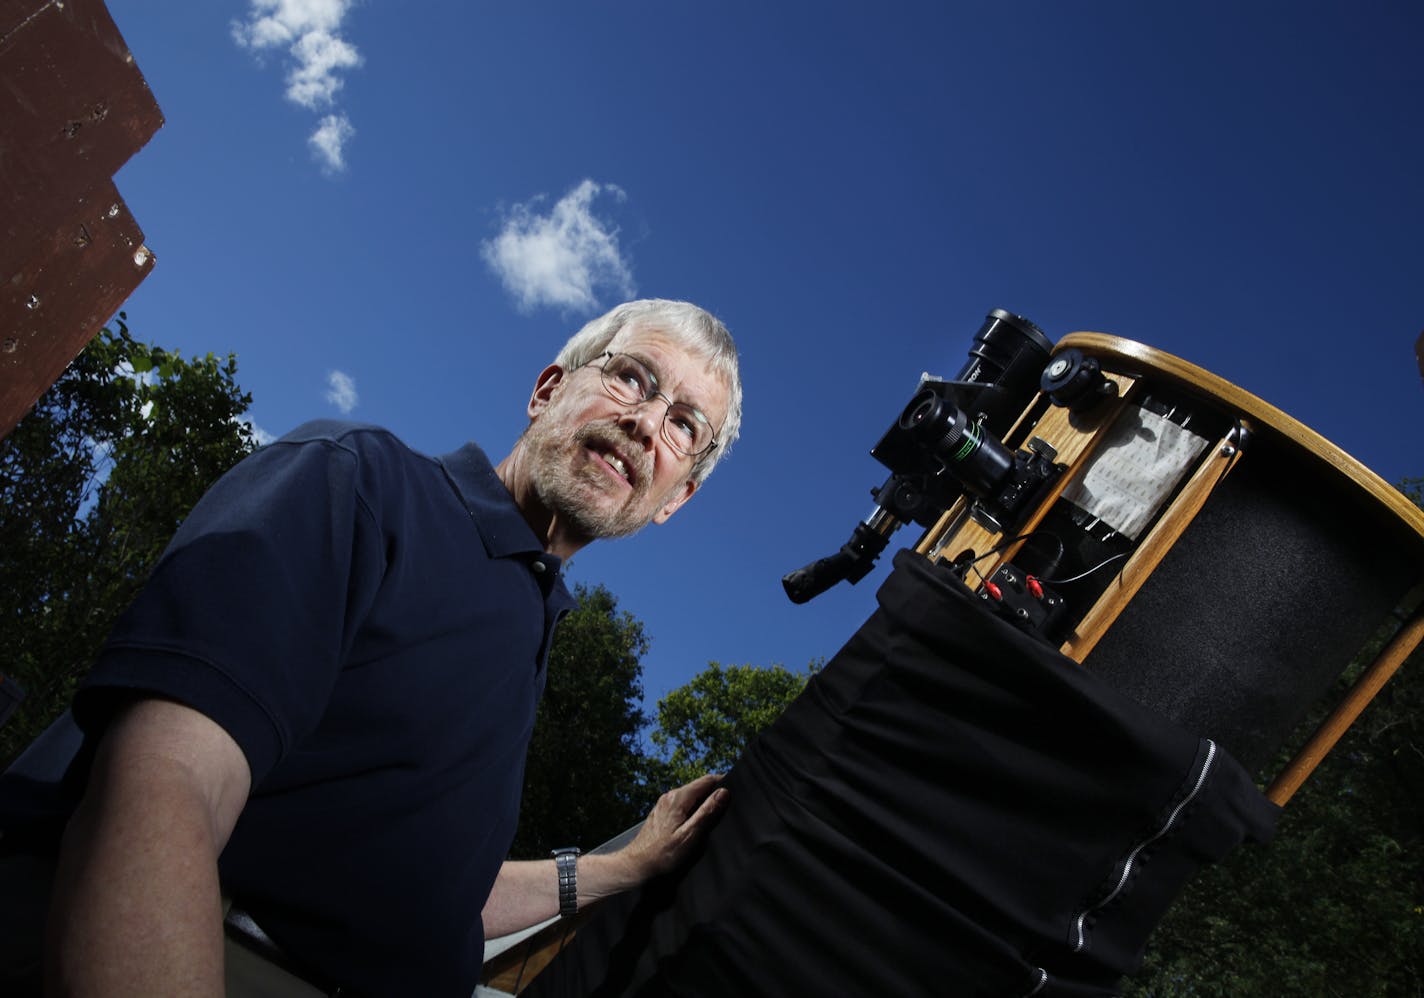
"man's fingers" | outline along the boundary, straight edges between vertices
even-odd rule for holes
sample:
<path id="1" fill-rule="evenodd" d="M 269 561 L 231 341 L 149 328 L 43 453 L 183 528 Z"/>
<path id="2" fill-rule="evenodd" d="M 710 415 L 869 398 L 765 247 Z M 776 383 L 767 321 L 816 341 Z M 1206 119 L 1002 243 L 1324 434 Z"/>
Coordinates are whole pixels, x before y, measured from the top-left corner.
<path id="1" fill-rule="evenodd" d="M 723 778 L 722 774 L 714 773 L 708 773 L 686 784 L 678 790 L 678 794 L 686 794 L 689 799 L 699 803 L 705 800 L 717 787 Z"/>
<path id="2" fill-rule="evenodd" d="M 665 792 L 660 798 L 654 810 L 661 808 L 669 809 L 680 824 L 701 805 L 716 788 L 722 778 L 721 774 L 707 774 L 684 785 Z"/>
<path id="3" fill-rule="evenodd" d="M 709 823 L 723 808 L 729 796 L 729 791 L 724 788 L 715 788 L 701 803 L 685 824 L 695 834 L 704 823 Z"/>
<path id="4" fill-rule="evenodd" d="M 704 799 L 713 791 L 723 778 L 722 774 L 708 773 L 676 789 L 674 793 L 680 797 L 684 796 L 699 802 Z"/>

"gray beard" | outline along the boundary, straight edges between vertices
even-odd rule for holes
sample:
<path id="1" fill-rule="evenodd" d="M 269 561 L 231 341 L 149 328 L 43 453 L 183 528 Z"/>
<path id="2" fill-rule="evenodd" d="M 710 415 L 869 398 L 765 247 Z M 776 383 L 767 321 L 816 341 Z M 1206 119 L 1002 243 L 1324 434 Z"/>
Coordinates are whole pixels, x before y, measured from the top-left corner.
<path id="1" fill-rule="evenodd" d="M 611 507 L 597 500 L 607 496 L 608 483 L 597 468 L 584 462 L 575 467 L 574 457 L 593 442 L 612 445 L 625 452 L 632 450 L 627 437 L 615 429 L 597 424 L 585 424 L 568 436 L 555 421 L 546 419 L 531 424 L 523 436 L 531 460 L 533 490 L 542 505 L 585 541 L 623 537 L 633 534 L 651 522 L 654 511 L 643 514 L 638 512 L 650 490 L 651 463 L 641 454 L 629 454 L 629 460 L 636 462 L 632 491 L 619 506 Z"/>

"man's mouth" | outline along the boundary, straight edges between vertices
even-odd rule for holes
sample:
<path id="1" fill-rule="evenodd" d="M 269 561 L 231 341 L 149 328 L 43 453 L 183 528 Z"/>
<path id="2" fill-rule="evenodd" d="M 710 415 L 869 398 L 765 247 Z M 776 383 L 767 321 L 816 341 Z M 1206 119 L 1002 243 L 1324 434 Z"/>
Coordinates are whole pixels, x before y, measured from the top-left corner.
<path id="1" fill-rule="evenodd" d="M 595 447 L 594 451 L 598 457 L 631 486 L 635 484 L 634 473 L 622 456 L 612 450 Z"/>
<path id="2" fill-rule="evenodd" d="M 651 474 L 651 469 L 644 455 L 635 451 L 630 453 L 624 449 L 628 442 L 623 436 L 597 424 L 587 424 L 575 432 L 575 443 L 604 466 L 631 489 L 636 490 L 640 487 L 640 482 Z"/>
<path id="3" fill-rule="evenodd" d="M 618 455 L 611 453 L 606 453 L 604 458 L 620 475 L 626 479 L 628 478 L 628 472 L 622 460 Z"/>

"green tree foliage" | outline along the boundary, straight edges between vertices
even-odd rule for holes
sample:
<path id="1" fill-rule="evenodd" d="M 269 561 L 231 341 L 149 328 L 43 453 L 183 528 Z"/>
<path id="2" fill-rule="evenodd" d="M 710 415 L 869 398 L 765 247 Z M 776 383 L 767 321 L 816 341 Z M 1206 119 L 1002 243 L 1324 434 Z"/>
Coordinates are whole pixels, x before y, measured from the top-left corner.
<path id="1" fill-rule="evenodd" d="M 1285 807 L 1275 839 L 1266 847 L 1241 849 L 1220 866 L 1203 870 L 1169 913 L 1153 938 L 1142 973 L 1125 993 L 1143 998 L 1387 998 L 1424 995 L 1424 651 L 1417 650 Z M 1333 705 L 1382 646 L 1383 636 L 1363 652 L 1328 700 Z M 1287 743 L 1297 748 L 1324 714 L 1324 705 Z M 1419 504 L 1421 479 L 1409 479 L 1400 489 Z M 1271 772 L 1278 772 L 1288 756 L 1284 751 Z"/>
<path id="2" fill-rule="evenodd" d="M 618 611 L 616 599 L 605 587 L 576 586 L 577 608 L 560 621 L 550 650 L 546 687 L 539 707 L 527 762 L 519 829 L 510 854 L 516 858 L 544 858 L 553 847 L 568 845 L 588 847 L 604 842 L 642 819 L 657 791 L 646 786 L 639 737 L 647 721 L 640 707 L 643 692 L 641 658 L 649 646 L 641 623 L 629 613 Z"/>
<path id="3" fill-rule="evenodd" d="M 0 445 L 0 647 L 5 650 L 2 669 L 26 690 L 26 700 L 0 732 L 0 764 L 10 759 L 64 708 L 116 619 L 134 597 L 177 526 L 208 485 L 255 447 L 250 426 L 237 420 L 252 400 L 237 386 L 235 357 L 187 360 L 161 348 L 138 343 L 129 335 L 122 312 L 113 328 L 104 328 Z"/>
<path id="4" fill-rule="evenodd" d="M 679 785 L 708 772 L 723 772 L 730 769 L 755 734 L 776 719 L 799 693 L 819 665 L 810 665 L 805 672 L 794 672 L 779 665 L 763 668 L 750 665 L 724 667 L 715 661 L 686 684 L 670 693 L 658 702 L 656 724 L 650 736 L 656 751 L 649 768 L 667 785 Z"/>

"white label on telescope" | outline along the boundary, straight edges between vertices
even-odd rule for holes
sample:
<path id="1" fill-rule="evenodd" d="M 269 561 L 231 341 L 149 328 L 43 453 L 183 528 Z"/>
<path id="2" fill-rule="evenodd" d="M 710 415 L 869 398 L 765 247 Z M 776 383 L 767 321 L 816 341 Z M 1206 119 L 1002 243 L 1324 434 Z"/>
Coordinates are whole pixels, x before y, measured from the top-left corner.
<path id="1" fill-rule="evenodd" d="M 1208 440 L 1155 413 L 1136 407 L 1129 407 L 1112 426 L 1080 477 L 1065 488 L 1063 497 L 1098 518 L 1135 542 L 1184 475 L 1191 469 L 1208 444 Z"/>

